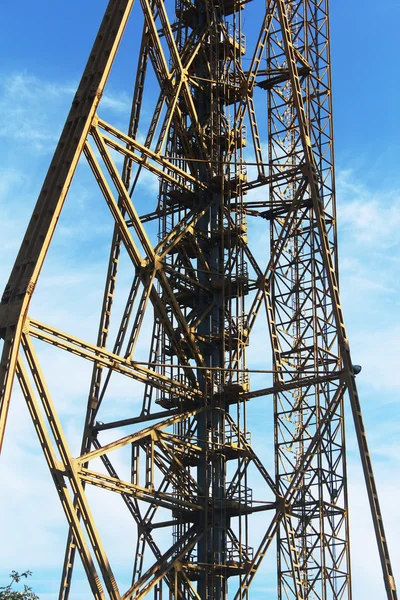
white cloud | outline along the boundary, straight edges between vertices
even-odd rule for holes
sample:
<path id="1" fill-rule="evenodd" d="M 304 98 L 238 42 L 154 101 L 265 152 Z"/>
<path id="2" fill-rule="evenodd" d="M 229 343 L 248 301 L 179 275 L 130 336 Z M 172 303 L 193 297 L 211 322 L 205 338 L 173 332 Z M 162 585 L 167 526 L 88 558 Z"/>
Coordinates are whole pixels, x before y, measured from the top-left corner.
<path id="1" fill-rule="evenodd" d="M 368 188 L 350 169 L 346 171 L 338 171 L 337 183 L 339 214 L 339 224 L 340 230 L 356 243 L 367 245 L 376 252 L 383 249 L 388 249 L 400 243 L 399 229 L 400 225 L 400 188 L 389 190 L 382 189 L 375 191 Z"/>

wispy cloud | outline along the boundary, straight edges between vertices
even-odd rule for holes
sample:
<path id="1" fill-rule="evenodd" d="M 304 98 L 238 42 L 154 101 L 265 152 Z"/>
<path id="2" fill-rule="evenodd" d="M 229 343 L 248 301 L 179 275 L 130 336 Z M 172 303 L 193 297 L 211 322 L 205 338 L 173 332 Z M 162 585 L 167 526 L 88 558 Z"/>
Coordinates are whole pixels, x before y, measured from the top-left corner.
<path id="1" fill-rule="evenodd" d="M 73 85 L 59 85 L 43 81 L 32 75 L 25 73 L 17 73 L 2 79 L 0 86 L 0 137 L 19 146 L 23 145 L 26 152 L 47 153 L 53 149 L 57 141 L 61 124 L 59 114 L 60 107 L 66 107 L 73 96 Z M 54 126 L 56 121 L 58 127 Z"/>
<path id="2" fill-rule="evenodd" d="M 3 78 L 0 82 L 0 137 L 14 143 L 19 147 L 23 144 L 25 152 L 32 153 L 47 154 L 53 150 L 58 140 L 61 129 L 76 91 L 76 82 L 67 83 L 46 81 L 26 72 L 17 72 Z M 110 89 L 103 96 L 101 106 L 106 115 L 111 113 L 119 119 L 123 114 L 127 119 L 130 111 L 130 100 L 125 92 L 114 91 Z"/>
<path id="3" fill-rule="evenodd" d="M 339 171 L 337 179 L 337 184 L 339 204 L 339 222 L 342 233 L 346 233 L 350 239 L 359 244 L 370 245 L 370 249 L 374 248 L 375 252 L 391 248 L 400 244 L 400 189 L 385 189 L 371 190 L 351 170 Z"/>

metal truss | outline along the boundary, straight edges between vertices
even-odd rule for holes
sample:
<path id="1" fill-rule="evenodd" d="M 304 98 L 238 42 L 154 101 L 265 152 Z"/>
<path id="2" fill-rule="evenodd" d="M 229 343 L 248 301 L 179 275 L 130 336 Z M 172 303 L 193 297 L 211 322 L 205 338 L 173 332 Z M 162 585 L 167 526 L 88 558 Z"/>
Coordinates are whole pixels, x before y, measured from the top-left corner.
<path id="1" fill-rule="evenodd" d="M 94 599 L 116 599 L 245 600 L 251 598 L 250 586 L 269 548 L 277 547 L 277 598 L 291 600 L 350 600 L 351 587 L 343 399 L 350 399 L 388 599 L 397 597 L 339 296 L 332 125 L 328 0 L 267 0 L 265 5 L 238 0 L 175 0 L 141 0 L 135 8 L 142 31 L 129 124 L 124 132 L 101 117 L 102 96 L 133 6 L 133 0 L 110 1 L 0 305 L 0 332 L 4 341 L 1 367 L 0 442 L 4 435 L 13 382 L 17 376 L 69 525 L 59 599 L 69 599 L 76 552 L 80 556 Z M 111 245 L 97 340 L 89 342 L 29 316 L 29 305 L 79 161 L 88 164 L 112 217 Z M 35 348 L 45 343 L 93 364 L 80 454 L 72 457 Z M 138 528 L 131 586 L 121 591 L 94 521 L 88 489 L 92 486 L 117 494 Z M 246 420 L 256 397 L 270 397 L 274 408 L 275 474 L 270 474 L 252 447 Z M 262 320 L 269 326 L 273 385 L 251 390 L 247 363 L 246 350 Z M 110 384 L 117 375 L 133 380 L 142 391 L 142 409 L 128 418 L 100 421 L 101 411 L 112 406 Z M 122 251 L 132 263 L 131 285 L 118 324 L 114 304 Z M 252 250 L 250 220 L 270 224 L 270 249 L 265 242 L 266 267 L 261 265 Z M 139 217 L 137 204 L 142 177 L 150 174 L 159 181 L 159 196 L 147 200 L 148 211 Z M 259 29 L 247 50 L 242 17 L 256 4 Z M 147 362 L 136 358 L 147 314 L 151 316 Z M 114 457 L 128 449 L 130 478 L 119 476 Z M 262 511 L 264 529 L 253 551 L 252 517 Z M 250 484 L 258 476 L 268 500 L 253 498 Z M 148 97 L 153 98 L 153 115 L 148 121 Z M 169 532 L 167 549 L 157 536 Z"/>

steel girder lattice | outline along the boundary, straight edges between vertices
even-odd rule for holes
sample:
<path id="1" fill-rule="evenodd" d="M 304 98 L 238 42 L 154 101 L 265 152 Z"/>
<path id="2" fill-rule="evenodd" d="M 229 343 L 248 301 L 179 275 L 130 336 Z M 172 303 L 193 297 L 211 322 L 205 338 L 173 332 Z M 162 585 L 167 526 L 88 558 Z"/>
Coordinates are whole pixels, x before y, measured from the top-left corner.
<path id="1" fill-rule="evenodd" d="M 337 265 L 328 9 L 328 0 L 267 0 L 266 5 L 238 0 L 175 0 L 142 0 L 135 7 L 142 29 L 130 119 L 125 133 L 101 117 L 103 93 L 133 7 L 133 0 L 110 0 L 91 54 L 2 300 L 0 318 L 3 349 L 1 368 L 0 436 L 3 440 L 13 381 L 17 375 L 69 525 L 59 598 L 69 598 L 76 555 L 78 551 L 94 598 L 249 599 L 251 583 L 271 545 L 277 548 L 278 599 L 351 599 L 351 590 L 343 404 L 346 393 L 350 399 L 388 599 L 397 598 L 339 298 Z M 112 217 L 113 231 L 97 340 L 90 343 L 27 315 L 31 299 L 78 163 L 88 164 Z M 81 449 L 78 457 L 72 457 L 38 357 L 38 340 L 93 363 Z M 121 592 L 90 508 L 91 487 L 116 493 L 137 527 L 131 586 Z M 251 445 L 247 424 L 256 398 L 272 398 L 275 472 L 272 476 Z M 125 418 L 99 420 L 103 411 L 110 416 L 115 399 L 109 389 L 117 375 L 140 386 L 143 402 Z M 272 365 L 259 370 L 246 363 L 246 349 L 264 321 L 271 339 L 262 341 L 261 353 L 272 347 Z M 133 268 L 126 300 L 116 327 L 116 284 L 122 255 L 128 256 Z M 146 192 L 146 214 L 138 215 L 144 176 L 159 180 L 159 193 Z M 129 477 L 120 477 L 117 456 L 119 450 L 129 450 Z M 244 16 L 253 10 L 258 29 L 245 43 Z M 271 386 L 250 388 L 250 374 L 272 376 Z M 264 230 L 263 251 L 253 253 L 251 237 Z M 138 345 L 148 332 L 147 359 L 138 361 Z M 252 480 L 258 478 L 264 499 L 252 497 Z M 155 98 L 151 120 L 147 98 Z"/>

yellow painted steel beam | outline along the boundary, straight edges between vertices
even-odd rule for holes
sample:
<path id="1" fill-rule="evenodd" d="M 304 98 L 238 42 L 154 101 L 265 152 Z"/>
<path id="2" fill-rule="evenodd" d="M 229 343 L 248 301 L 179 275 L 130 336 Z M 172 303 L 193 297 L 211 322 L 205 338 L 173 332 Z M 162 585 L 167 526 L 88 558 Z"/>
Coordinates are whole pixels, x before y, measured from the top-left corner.
<path id="1" fill-rule="evenodd" d="M 204 409 L 198 409 L 191 411 L 184 411 L 153 426 L 126 436 L 108 444 L 100 447 L 80 457 L 76 460 L 81 464 L 99 457 L 112 451 L 143 439 L 152 435 L 153 433 L 180 422 L 188 418 L 199 414 Z"/>
<path id="2" fill-rule="evenodd" d="M 128 600 L 133 597 L 140 599 L 144 598 L 148 593 L 174 566 L 186 553 L 192 549 L 204 533 L 195 533 L 195 529 L 191 528 L 180 540 L 170 548 L 156 564 L 149 568 L 147 572 L 122 596 L 122 600 Z"/>
<path id="3" fill-rule="evenodd" d="M 125 146 L 106 136 L 102 136 L 106 145 L 111 147 L 123 155 L 126 155 L 139 164 L 141 164 L 151 172 L 163 179 L 175 185 L 179 188 L 191 190 L 193 189 L 182 183 L 182 180 L 195 186 L 198 190 L 207 189 L 207 185 L 202 181 L 176 166 L 168 160 L 163 158 L 161 154 L 157 154 L 119 130 L 110 124 L 99 118 L 97 122 L 98 127 L 126 144 Z M 147 161 L 153 161 L 166 169 L 165 172 Z M 167 171 L 174 173 L 176 177 L 171 176 Z M 133 151 L 140 152 L 140 156 Z"/>
<path id="4" fill-rule="evenodd" d="M 139 365 L 135 365 L 135 363 L 95 345 L 84 341 L 76 337 L 44 324 L 31 318 L 29 320 L 29 332 L 31 336 L 57 347 L 82 357 L 88 360 L 102 364 L 122 374 L 144 383 L 151 381 L 154 386 L 165 391 L 172 391 L 179 397 L 186 398 L 191 397 L 195 398 L 201 395 L 200 391 L 184 385 L 182 383 Z"/>
<path id="5" fill-rule="evenodd" d="M 152 45 L 157 57 L 159 63 L 158 66 L 160 75 L 164 81 L 171 79 L 171 73 L 169 69 L 163 48 L 161 42 L 161 38 L 158 33 L 152 8 L 148 0 L 141 0 L 141 4 L 146 23 L 153 43 Z"/>
<path id="6" fill-rule="evenodd" d="M 307 470 L 321 443 L 324 433 L 330 425 L 330 415 L 336 412 L 337 408 L 343 400 L 344 394 L 347 388 L 344 382 L 336 391 L 319 423 L 311 440 L 306 450 L 303 454 L 297 466 L 295 475 L 289 485 L 285 495 L 277 498 L 278 502 L 277 510 L 261 542 L 248 571 L 242 581 L 241 586 L 233 600 L 240 600 L 240 594 L 249 588 L 277 532 L 279 525 L 284 518 L 286 510 L 290 510 L 290 506 L 296 493 L 296 489 L 299 484 L 299 481 Z"/>
<path id="7" fill-rule="evenodd" d="M 287 57 L 299 128 L 305 160 L 305 165 L 320 237 L 322 249 L 322 257 L 331 295 L 336 324 L 349 393 L 350 400 L 361 459 L 375 531 L 385 587 L 388 600 L 397 600 L 397 594 L 381 511 L 365 430 L 361 409 L 344 321 L 339 294 L 339 287 L 337 279 L 336 266 L 332 256 L 325 219 L 319 194 L 319 186 L 316 165 L 306 118 L 302 93 L 300 88 L 297 63 L 298 55 L 294 47 L 284 0 L 277 0 L 278 9 L 282 26 L 282 35 Z"/>
<path id="8" fill-rule="evenodd" d="M 106 597 L 92 557 L 80 524 L 72 498 L 64 483 L 63 476 L 65 471 L 57 457 L 37 402 L 33 388 L 30 382 L 28 373 L 21 358 L 18 362 L 16 371 L 19 382 L 42 447 L 56 488 L 59 494 L 63 509 L 68 523 L 72 529 L 93 596 L 97 600 L 105 600 Z"/>
<path id="9" fill-rule="evenodd" d="M 65 478 L 67 478 L 78 506 L 97 561 L 110 599 L 119 600 L 120 596 L 117 584 L 106 555 L 83 489 L 77 473 L 75 462 L 72 458 L 56 411 L 30 338 L 23 333 L 22 338 L 22 345 L 29 369 L 33 377 L 38 396 L 42 405 L 42 409 L 46 416 L 48 426 L 54 438 L 59 459 L 56 458 L 53 445 L 37 402 L 35 393 L 31 385 L 22 360 L 18 361 L 18 373 L 24 394 L 35 423 L 38 435 L 44 450 L 50 470 L 55 480 L 56 486 L 61 502 L 70 524 L 73 528 L 75 537 L 79 541 L 81 556 L 92 584 L 92 589 L 96 589 L 96 593 L 101 597 L 101 589 L 95 569 L 90 574 L 93 564 L 89 557 L 87 548 L 83 540 L 75 509 L 72 504 L 72 499 L 67 491 Z"/>
<path id="10" fill-rule="evenodd" d="M 172 511 L 179 507 L 192 511 L 197 511 L 204 510 L 204 507 L 194 502 L 186 501 L 182 501 L 176 498 L 173 493 L 170 494 L 147 488 L 124 481 L 119 478 L 113 477 L 82 467 L 77 469 L 78 476 L 84 482 L 103 489 L 121 494 L 126 494 L 140 500 Z"/>
<path id="11" fill-rule="evenodd" d="M 10 399 L 21 337 L 31 298 L 34 290 L 60 215 L 69 188 L 106 83 L 126 25 L 134 0 L 111 0 L 107 9 L 72 106 L 29 225 L 0 305 L 0 332 L 5 341 L 0 366 L 0 452 L 2 447 Z"/>

